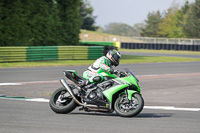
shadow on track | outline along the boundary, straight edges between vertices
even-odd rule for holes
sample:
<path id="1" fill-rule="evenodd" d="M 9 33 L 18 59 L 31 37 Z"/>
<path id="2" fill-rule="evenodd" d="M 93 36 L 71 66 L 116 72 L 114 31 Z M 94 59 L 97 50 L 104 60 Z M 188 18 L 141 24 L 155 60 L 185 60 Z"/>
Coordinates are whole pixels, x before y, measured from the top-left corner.
<path id="1" fill-rule="evenodd" d="M 156 118 L 169 117 L 173 116 L 175 114 L 169 113 L 141 113 L 135 117 L 140 118 Z"/>
<path id="2" fill-rule="evenodd" d="M 130 117 L 133 118 L 155 118 L 170 117 L 174 115 L 175 114 L 169 113 L 140 113 L 140 114 L 134 117 Z M 70 113 L 70 114 L 75 115 L 85 115 L 86 117 L 86 115 L 90 116 L 94 115 L 92 116 L 102 116 L 117 117 L 121 117 L 115 113 L 104 113 L 106 114 L 102 113 L 97 112 L 99 113 L 72 113 L 74 112 Z"/>

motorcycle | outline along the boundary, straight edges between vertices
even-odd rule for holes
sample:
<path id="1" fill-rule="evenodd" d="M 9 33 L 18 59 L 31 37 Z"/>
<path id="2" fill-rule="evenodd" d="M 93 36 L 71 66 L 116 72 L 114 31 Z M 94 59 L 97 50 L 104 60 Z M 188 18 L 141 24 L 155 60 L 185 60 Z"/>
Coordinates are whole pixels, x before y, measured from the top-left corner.
<path id="1" fill-rule="evenodd" d="M 141 88 L 139 81 L 132 71 L 126 68 L 125 67 L 125 72 L 120 72 L 119 76 L 113 74 L 109 74 L 104 72 L 100 73 L 104 78 L 104 81 L 100 83 L 96 84 L 95 83 L 88 85 L 81 89 L 78 85 L 84 79 L 80 76 L 79 76 L 75 70 L 64 70 L 64 74 L 67 78 L 73 82 L 72 84 L 68 84 L 63 77 L 60 81 L 63 86 L 55 91 L 51 96 L 49 103 L 50 107 L 55 113 L 59 113 L 63 114 L 65 113 L 69 113 L 78 107 L 82 107 L 78 110 L 83 110 L 88 112 L 93 111 L 98 112 L 111 113 L 114 111 L 119 115 L 123 117 L 132 117 L 138 115 L 142 110 L 144 105 L 144 101 L 140 92 Z"/>

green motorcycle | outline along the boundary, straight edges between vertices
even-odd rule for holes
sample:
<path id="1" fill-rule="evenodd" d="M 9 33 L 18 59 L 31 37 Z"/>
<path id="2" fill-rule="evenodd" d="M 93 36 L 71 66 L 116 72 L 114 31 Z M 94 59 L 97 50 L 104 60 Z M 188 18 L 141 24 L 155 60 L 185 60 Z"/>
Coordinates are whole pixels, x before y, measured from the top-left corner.
<path id="1" fill-rule="evenodd" d="M 64 75 L 74 83 L 68 84 L 65 79 L 62 78 L 60 81 L 63 86 L 62 88 L 56 90 L 51 96 L 49 104 L 52 110 L 57 113 L 69 113 L 77 107 L 82 107 L 78 110 L 101 112 L 107 113 L 111 113 L 114 111 L 119 115 L 123 117 L 132 117 L 138 115 L 142 110 L 144 105 L 144 101 L 140 92 L 141 87 L 140 86 L 139 81 L 133 73 L 132 71 L 126 68 L 124 72 L 120 72 L 119 78 L 115 74 L 110 74 L 103 72 L 101 74 L 104 78 L 103 82 L 96 84 L 91 84 L 81 89 L 78 85 L 81 81 L 85 79 L 78 75 L 76 71 L 72 70 L 68 70 L 64 71 Z"/>

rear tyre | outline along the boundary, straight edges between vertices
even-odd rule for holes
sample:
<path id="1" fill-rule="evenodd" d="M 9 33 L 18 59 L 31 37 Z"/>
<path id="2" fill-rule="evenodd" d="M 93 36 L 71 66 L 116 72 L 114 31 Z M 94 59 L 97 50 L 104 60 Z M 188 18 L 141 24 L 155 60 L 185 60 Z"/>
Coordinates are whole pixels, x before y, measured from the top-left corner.
<path id="1" fill-rule="evenodd" d="M 137 93 L 136 93 L 132 95 L 132 101 L 129 101 L 126 96 L 127 95 L 122 95 L 117 99 L 116 100 L 114 106 L 114 108 L 117 114 L 123 117 L 131 117 L 135 116 L 141 112 L 143 108 L 144 104 L 144 101 L 141 95 Z"/>
<path id="2" fill-rule="evenodd" d="M 49 104 L 51 108 L 55 113 L 64 114 L 69 113 L 74 110 L 77 106 L 77 105 L 74 100 L 73 100 L 71 96 L 65 97 L 66 95 L 66 93 L 68 93 L 66 89 L 63 87 L 58 89 L 51 95 L 50 99 Z"/>

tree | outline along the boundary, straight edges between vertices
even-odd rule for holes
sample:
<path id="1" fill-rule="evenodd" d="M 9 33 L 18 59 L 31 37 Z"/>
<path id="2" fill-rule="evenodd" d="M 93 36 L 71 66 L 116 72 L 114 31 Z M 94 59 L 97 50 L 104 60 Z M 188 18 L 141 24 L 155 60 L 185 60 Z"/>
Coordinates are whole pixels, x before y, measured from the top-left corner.
<path id="1" fill-rule="evenodd" d="M 10 0 L 1 0 L 0 3 L 0 44 L 1 46 L 10 45 L 18 45 L 26 43 L 26 39 L 27 40 L 29 35 L 29 31 L 27 29 L 26 20 L 27 22 L 26 14 L 24 14 L 23 7 L 24 7 L 22 2 L 20 1 L 22 0 L 14 0 L 16 1 Z"/>
<path id="2" fill-rule="evenodd" d="M 199 0 L 195 0 L 195 3 L 191 4 L 189 9 L 187 13 L 186 22 L 183 28 L 184 32 L 185 33 L 187 37 L 194 38 L 200 38 L 200 2 Z"/>
<path id="3" fill-rule="evenodd" d="M 137 23 L 133 25 L 134 35 L 134 36 L 139 37 L 140 37 L 140 35 L 142 31 L 142 30 L 145 26 L 145 23 Z"/>
<path id="4" fill-rule="evenodd" d="M 114 23 L 109 23 L 109 24 L 105 26 L 104 31 L 106 33 L 114 34 L 124 36 L 134 36 L 135 32 L 133 28 L 134 27 L 132 27 L 128 25 L 123 23 L 119 23 L 113 22 Z"/>
<path id="5" fill-rule="evenodd" d="M 93 11 L 94 11 L 92 6 L 90 4 L 88 0 L 82 0 L 81 3 L 80 12 L 82 25 L 81 23 L 81 29 L 89 30 L 94 31 L 98 29 L 98 27 L 94 26 L 96 17 L 97 16 L 93 16 Z"/>
<path id="6" fill-rule="evenodd" d="M 29 26 L 29 30 L 31 33 L 29 41 L 29 45 L 33 46 L 37 46 L 54 45 L 58 45 L 58 42 L 56 42 L 56 36 L 55 27 L 57 26 L 56 23 L 60 20 L 56 17 L 55 16 L 54 11 L 56 12 L 54 7 L 53 9 L 53 7 L 55 3 L 52 2 L 52 0 L 34 0 L 34 2 L 26 1 L 23 2 L 24 6 L 26 6 L 25 9 L 25 11 L 31 10 L 26 15 L 28 19 L 27 24 Z"/>
<path id="7" fill-rule="evenodd" d="M 60 45 L 75 45 L 79 44 L 79 38 L 80 28 L 81 24 L 79 11 L 80 9 L 80 0 L 57 0 L 59 12 L 58 13 L 60 20 L 60 24 L 58 28 L 59 34 L 58 38 L 60 41 Z"/>
<path id="8" fill-rule="evenodd" d="M 80 9 L 80 0 L 1 0 L 0 3 L 0 46 L 36 46 L 41 45 L 39 46 L 50 45 L 75 45 L 79 44 L 79 36 L 81 23 L 79 11 Z"/>
<path id="9" fill-rule="evenodd" d="M 162 37 L 175 38 L 179 38 L 186 37 L 183 31 L 183 26 L 185 23 L 185 21 L 186 13 L 188 9 L 188 2 L 186 1 L 185 5 L 180 8 L 182 9 L 179 9 L 179 5 L 175 3 L 174 2 L 170 8 L 169 8 L 165 14 L 164 18 L 163 18 L 161 23 L 159 24 L 159 28 L 157 33 L 158 35 L 158 36 Z"/>
<path id="10" fill-rule="evenodd" d="M 141 29 L 144 28 L 145 24 L 144 26 L 144 23 L 140 23 L 134 24 L 134 26 L 132 27 L 126 24 L 122 23 L 112 22 L 114 23 L 110 23 L 106 25 L 103 31 L 104 33 L 108 33 L 117 35 L 126 36 L 131 36 L 129 37 L 138 36 L 136 37 L 140 36 Z"/>
<path id="11" fill-rule="evenodd" d="M 162 21 L 162 17 L 160 13 L 160 11 L 156 11 L 158 12 L 153 12 L 148 14 L 147 19 L 146 21 L 145 19 L 146 24 L 145 28 L 142 28 L 141 36 L 156 37 L 158 36 L 157 33 L 159 25 Z"/>

